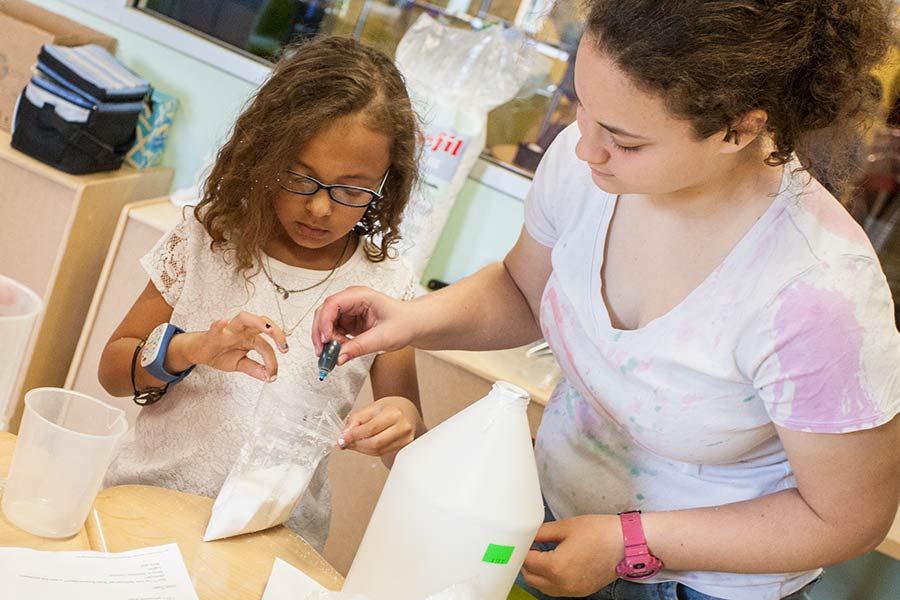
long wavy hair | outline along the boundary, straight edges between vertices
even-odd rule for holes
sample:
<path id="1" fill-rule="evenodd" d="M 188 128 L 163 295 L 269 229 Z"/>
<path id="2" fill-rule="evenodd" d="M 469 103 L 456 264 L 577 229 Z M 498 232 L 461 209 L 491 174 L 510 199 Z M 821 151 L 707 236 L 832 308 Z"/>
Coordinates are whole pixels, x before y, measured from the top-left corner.
<path id="1" fill-rule="evenodd" d="M 754 108 L 768 113 L 767 132 L 775 146 L 765 162 L 773 167 L 787 163 L 795 151 L 814 175 L 837 183 L 846 181 L 853 162 L 851 157 L 863 131 L 876 113 L 881 91 L 870 70 L 882 61 L 893 37 L 888 3 L 883 0 L 585 0 L 587 41 L 610 56 L 640 88 L 663 97 L 671 114 L 690 120 L 699 139 L 705 138 L 732 126 Z"/>
<path id="2" fill-rule="evenodd" d="M 348 115 L 361 115 L 367 127 L 392 139 L 390 171 L 383 189 L 383 198 L 370 205 L 356 229 L 362 236 L 366 254 L 371 261 L 379 262 L 393 254 L 393 245 L 400 240 L 399 225 L 411 192 L 418 181 L 418 121 L 410 102 L 403 78 L 389 57 L 350 38 L 336 37 L 319 37 L 310 41 L 288 48 L 268 79 L 253 97 L 237 120 L 229 139 L 219 151 L 214 165 L 203 187 L 202 198 L 193 213 L 212 237 L 211 250 L 223 252 L 238 272 L 246 273 L 258 267 L 261 251 L 278 231 L 279 225 L 273 207 L 274 199 L 279 190 L 278 178 L 293 160 L 300 148 L 326 125 Z"/>

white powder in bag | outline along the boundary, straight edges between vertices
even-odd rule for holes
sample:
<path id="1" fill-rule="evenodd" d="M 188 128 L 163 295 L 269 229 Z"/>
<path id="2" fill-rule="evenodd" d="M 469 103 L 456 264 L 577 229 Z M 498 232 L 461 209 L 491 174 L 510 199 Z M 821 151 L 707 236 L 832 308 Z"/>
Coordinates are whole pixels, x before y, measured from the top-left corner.
<path id="1" fill-rule="evenodd" d="M 303 495 L 314 473 L 316 465 L 281 464 L 270 467 L 230 474 L 216 499 L 203 541 L 209 541 L 261 530 L 283 523 L 290 517 Z"/>

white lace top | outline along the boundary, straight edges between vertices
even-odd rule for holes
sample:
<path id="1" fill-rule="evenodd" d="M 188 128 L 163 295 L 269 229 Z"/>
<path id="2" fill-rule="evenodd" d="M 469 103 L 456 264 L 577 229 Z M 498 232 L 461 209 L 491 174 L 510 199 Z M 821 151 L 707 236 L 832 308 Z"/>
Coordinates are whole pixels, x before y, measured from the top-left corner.
<path id="1" fill-rule="evenodd" d="M 297 327 L 288 339 L 291 349 L 284 355 L 277 352 L 280 373 L 290 372 L 308 383 L 306 389 L 298 392 L 298 397 L 315 404 L 333 403 L 339 414 L 345 418 L 366 378 L 375 356 L 356 360 L 335 370 L 322 383 L 318 379 L 317 360 L 309 338 L 314 307 L 326 296 L 351 285 L 370 286 L 392 296 L 408 300 L 415 295 L 416 279 L 406 264 L 396 259 L 375 263 L 368 260 L 361 244 L 346 263 L 323 285 L 283 300 L 262 272 L 247 281 L 227 263 L 222 253 L 210 251 L 210 236 L 191 214 L 164 237 L 140 262 L 159 291 L 173 309 L 171 323 L 187 331 L 205 330 L 217 319 L 230 318 L 242 310 L 268 316 L 287 330 Z M 250 435 L 255 404 L 264 384 L 242 373 L 226 373 L 201 365 L 179 384 L 172 386 L 158 403 L 141 409 L 135 426 L 107 473 L 106 485 L 137 484 L 155 485 L 215 498 L 241 448 Z M 288 524 L 318 551 L 325 547 L 330 515 L 330 495 L 327 483 L 326 461 L 321 462 L 304 497 Z M 273 280 L 287 289 L 301 289 L 321 280 L 326 273 L 293 267 L 270 258 L 267 265 Z M 287 323 L 280 323 L 282 313 Z"/>

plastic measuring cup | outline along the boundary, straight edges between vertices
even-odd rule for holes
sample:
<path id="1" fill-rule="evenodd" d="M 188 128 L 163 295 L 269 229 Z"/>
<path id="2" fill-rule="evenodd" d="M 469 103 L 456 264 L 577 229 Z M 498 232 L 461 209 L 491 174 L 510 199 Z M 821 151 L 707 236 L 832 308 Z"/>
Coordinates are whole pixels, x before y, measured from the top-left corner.
<path id="1" fill-rule="evenodd" d="M 86 395 L 58 388 L 35 388 L 25 394 L 25 408 L 2 502 L 2 509 L 8 520 L 18 527 L 36 535 L 53 538 L 68 537 L 78 532 L 83 526 L 119 441 L 128 428 L 125 412 Z"/>
<path id="2" fill-rule="evenodd" d="M 8 429 L 9 418 L 15 405 L 11 398 L 36 318 L 43 309 L 43 302 L 36 293 L 13 279 L 0 275 L 0 430 Z"/>

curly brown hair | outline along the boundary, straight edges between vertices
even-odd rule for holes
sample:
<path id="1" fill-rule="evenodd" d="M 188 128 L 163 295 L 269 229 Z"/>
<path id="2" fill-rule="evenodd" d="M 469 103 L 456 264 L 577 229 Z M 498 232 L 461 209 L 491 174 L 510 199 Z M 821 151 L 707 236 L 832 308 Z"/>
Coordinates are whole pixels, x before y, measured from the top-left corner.
<path id="1" fill-rule="evenodd" d="M 765 162 L 773 167 L 787 163 L 795 151 L 815 176 L 837 183 L 847 178 L 855 141 L 875 113 L 880 94 L 880 87 L 869 71 L 883 60 L 893 36 L 887 2 L 880 0 L 585 0 L 587 41 L 614 59 L 622 70 L 642 89 L 663 96 L 671 114 L 690 120 L 698 137 L 703 139 L 732 126 L 751 110 L 760 109 L 768 113 L 767 131 L 775 147 Z"/>
<path id="2" fill-rule="evenodd" d="M 258 266 L 261 251 L 278 230 L 279 225 L 272 205 L 280 174 L 288 167 L 300 148 L 326 125 L 348 115 L 362 114 L 366 126 L 391 138 L 391 166 L 383 191 L 383 198 L 370 205 L 357 229 L 363 236 L 367 257 L 376 263 L 392 255 L 392 247 L 400 238 L 399 225 L 411 192 L 418 181 L 418 122 L 407 93 L 404 79 L 388 56 L 349 38 L 323 36 L 286 49 L 283 57 L 236 121 L 230 138 L 219 151 L 214 165 L 203 187 L 202 199 L 193 212 L 212 237 L 212 250 L 226 251 L 236 270 L 245 273 Z"/>

